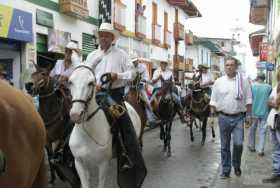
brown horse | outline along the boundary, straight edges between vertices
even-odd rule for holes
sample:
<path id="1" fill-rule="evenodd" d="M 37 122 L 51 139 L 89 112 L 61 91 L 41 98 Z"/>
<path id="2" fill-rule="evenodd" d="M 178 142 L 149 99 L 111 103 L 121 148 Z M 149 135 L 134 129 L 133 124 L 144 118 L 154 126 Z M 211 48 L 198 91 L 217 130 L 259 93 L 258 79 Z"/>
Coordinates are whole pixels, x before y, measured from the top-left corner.
<path id="1" fill-rule="evenodd" d="M 186 114 L 187 113 L 189 118 L 188 125 L 190 128 L 190 136 L 192 143 L 194 140 L 193 129 L 193 125 L 197 126 L 196 121 L 196 119 L 198 119 L 200 123 L 201 127 L 202 135 L 201 145 L 204 145 L 206 138 L 207 121 L 210 114 L 210 107 L 209 102 L 210 104 L 210 98 L 202 88 L 200 88 L 199 82 L 195 81 L 193 81 L 193 82 L 189 84 L 189 88 L 191 91 L 191 93 L 185 97 L 185 101 L 184 102 L 186 110 Z M 211 128 L 212 132 L 212 137 L 215 138 L 215 133 L 213 125 Z"/>
<path id="2" fill-rule="evenodd" d="M 49 76 L 50 70 L 49 68 L 44 68 L 36 66 L 36 72 L 32 73 L 33 85 L 33 93 L 39 96 L 39 112 L 43 119 L 47 130 L 47 145 L 46 145 L 51 173 L 50 183 L 54 183 L 56 177 L 55 172 L 61 179 L 70 183 L 73 188 L 80 187 L 80 183 L 75 167 L 74 163 L 74 159 L 69 147 L 68 143 L 70 135 L 74 125 L 70 120 L 69 113 L 70 105 L 70 101 L 65 92 L 62 88 L 55 85 L 59 83 L 55 79 Z M 57 143 L 57 146 L 54 148 L 52 143 Z"/>
<path id="3" fill-rule="evenodd" d="M 155 98 L 152 102 L 152 106 L 154 110 L 154 113 L 158 116 L 161 121 L 160 126 L 160 138 L 164 143 L 164 147 L 162 151 L 167 152 L 167 156 L 170 157 L 171 155 L 171 135 L 172 123 L 177 111 L 177 108 L 172 94 L 173 90 L 173 85 L 172 78 L 168 80 L 162 81 L 162 86 L 160 90 L 160 96 L 159 98 L 155 97 Z"/>
<path id="4" fill-rule="evenodd" d="M 43 122 L 35 108 L 31 98 L 29 98 L 19 90 L 13 88 L 3 81 L 0 81 L 0 145 L 0 149 L 3 150 L 6 160 L 6 170 L 2 176 L 0 176 L 0 188 L 47 188 L 47 171 L 45 167 L 44 154 L 44 148 L 46 140 L 46 131 Z"/>
<path id="5" fill-rule="evenodd" d="M 144 129 L 146 125 L 147 117 L 145 111 L 145 106 L 144 102 L 141 98 L 140 91 L 140 87 L 141 75 L 139 74 L 138 73 L 136 77 L 130 86 L 128 94 L 126 96 L 126 101 L 131 104 L 138 114 L 141 120 L 141 131 L 139 137 L 139 142 L 142 149 L 143 146 L 143 137 Z"/>

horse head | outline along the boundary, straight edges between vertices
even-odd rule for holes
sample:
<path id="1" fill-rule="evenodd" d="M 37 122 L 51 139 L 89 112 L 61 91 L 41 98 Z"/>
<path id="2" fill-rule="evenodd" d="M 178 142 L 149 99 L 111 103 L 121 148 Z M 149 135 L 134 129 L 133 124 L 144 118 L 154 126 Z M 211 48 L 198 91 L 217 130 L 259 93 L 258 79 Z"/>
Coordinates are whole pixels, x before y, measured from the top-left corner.
<path id="1" fill-rule="evenodd" d="M 76 123 L 80 123 L 84 120 L 86 112 L 87 112 L 90 104 L 94 102 L 96 103 L 95 98 L 96 79 L 93 70 L 89 66 L 79 64 L 75 69 L 71 75 L 68 82 L 69 82 L 69 88 L 71 92 L 72 98 L 72 106 L 70 112 L 70 116 L 72 120 Z"/>
<path id="2" fill-rule="evenodd" d="M 36 66 L 36 70 L 31 76 L 33 84 L 33 94 L 36 95 L 44 95 L 52 92 L 53 91 L 53 87 L 52 80 L 50 76 L 50 70 L 51 72 L 50 66 L 46 68 Z"/>
<path id="3" fill-rule="evenodd" d="M 163 98 L 168 97 L 168 94 L 171 94 L 173 86 L 172 75 L 170 78 L 166 80 L 162 80 L 162 86 L 160 92 Z"/>

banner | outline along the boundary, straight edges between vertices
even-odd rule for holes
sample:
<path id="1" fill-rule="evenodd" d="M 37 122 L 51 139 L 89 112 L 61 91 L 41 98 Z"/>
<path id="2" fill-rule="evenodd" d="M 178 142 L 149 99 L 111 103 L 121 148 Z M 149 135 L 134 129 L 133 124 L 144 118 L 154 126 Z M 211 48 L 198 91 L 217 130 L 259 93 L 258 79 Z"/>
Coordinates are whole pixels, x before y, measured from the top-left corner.
<path id="1" fill-rule="evenodd" d="M 267 61 L 268 57 L 268 48 L 269 44 L 267 43 L 260 43 L 260 49 L 259 47 L 260 51 L 260 61 Z"/>
<path id="2" fill-rule="evenodd" d="M 51 29 L 49 29 L 48 32 L 48 51 L 51 52 L 60 53 L 64 53 L 65 49 L 65 47 L 67 44 L 67 43 L 71 41 L 71 33 L 57 30 Z"/>
<path id="3" fill-rule="evenodd" d="M 32 17 L 32 13 L 27 12 L 17 9 L 2 5 L 0 5 L 0 37 L 18 40 L 28 42 L 32 42 L 33 40 L 33 30 Z"/>

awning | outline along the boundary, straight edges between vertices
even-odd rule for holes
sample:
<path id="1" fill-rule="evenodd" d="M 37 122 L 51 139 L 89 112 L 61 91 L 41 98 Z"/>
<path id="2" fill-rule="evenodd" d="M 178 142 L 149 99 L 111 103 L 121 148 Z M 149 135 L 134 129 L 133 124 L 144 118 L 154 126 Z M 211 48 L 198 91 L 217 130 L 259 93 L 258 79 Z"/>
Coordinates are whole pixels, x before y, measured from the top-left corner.
<path id="1" fill-rule="evenodd" d="M 168 3 L 174 6 L 178 6 L 179 7 L 190 17 L 202 17 L 202 15 L 194 4 L 189 0 L 167 0 Z"/>
<path id="2" fill-rule="evenodd" d="M 224 52 L 223 51 L 218 45 L 210 41 L 209 40 L 197 39 L 194 44 L 201 45 L 207 48 L 212 52 L 217 54 L 219 56 L 225 56 Z"/>
<path id="3" fill-rule="evenodd" d="M 253 56 L 259 56 L 259 48 L 260 44 L 263 40 L 263 38 L 265 35 L 265 30 L 263 29 L 261 30 L 260 30 L 256 32 L 252 33 L 249 35 L 250 45 L 252 50 Z"/>

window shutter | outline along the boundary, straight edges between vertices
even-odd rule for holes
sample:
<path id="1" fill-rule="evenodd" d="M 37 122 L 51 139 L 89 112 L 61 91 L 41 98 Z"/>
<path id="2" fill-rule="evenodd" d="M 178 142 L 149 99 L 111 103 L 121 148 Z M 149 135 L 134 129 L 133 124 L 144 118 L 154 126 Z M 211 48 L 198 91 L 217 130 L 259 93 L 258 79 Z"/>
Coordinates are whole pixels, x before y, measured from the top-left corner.
<path id="1" fill-rule="evenodd" d="M 82 52 L 83 56 L 87 56 L 90 53 L 97 48 L 96 39 L 97 38 L 93 35 L 88 34 L 84 33 L 82 33 Z"/>

